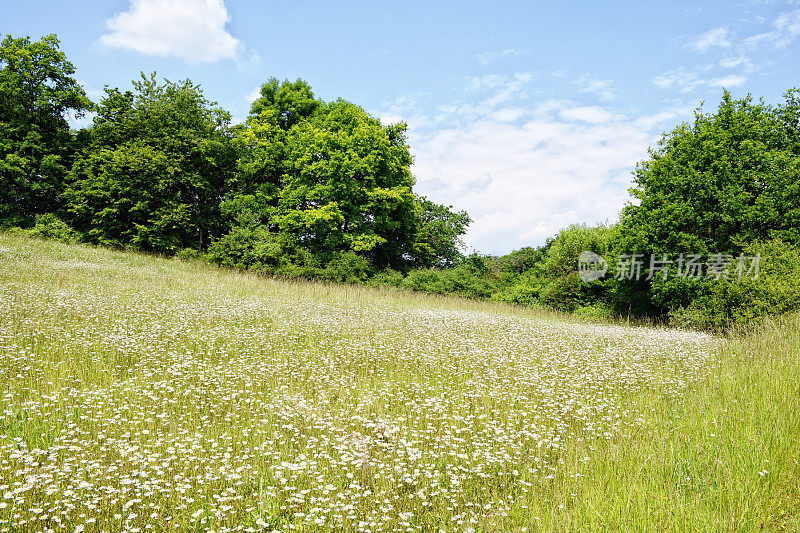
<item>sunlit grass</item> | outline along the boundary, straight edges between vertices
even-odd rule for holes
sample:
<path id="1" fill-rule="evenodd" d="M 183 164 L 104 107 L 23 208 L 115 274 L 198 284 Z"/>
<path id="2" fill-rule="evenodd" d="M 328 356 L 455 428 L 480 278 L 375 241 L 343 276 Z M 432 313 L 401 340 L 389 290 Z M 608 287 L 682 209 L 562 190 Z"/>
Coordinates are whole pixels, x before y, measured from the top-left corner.
<path id="1" fill-rule="evenodd" d="M 583 323 L 540 311 L 364 287 L 279 281 L 205 265 L 0 235 L 0 380 L 3 386 L 0 449 L 0 531 L 235 530 L 362 531 L 797 530 L 800 445 L 799 327 L 796 322 L 774 324 L 743 340 L 719 340 L 700 333 Z"/>

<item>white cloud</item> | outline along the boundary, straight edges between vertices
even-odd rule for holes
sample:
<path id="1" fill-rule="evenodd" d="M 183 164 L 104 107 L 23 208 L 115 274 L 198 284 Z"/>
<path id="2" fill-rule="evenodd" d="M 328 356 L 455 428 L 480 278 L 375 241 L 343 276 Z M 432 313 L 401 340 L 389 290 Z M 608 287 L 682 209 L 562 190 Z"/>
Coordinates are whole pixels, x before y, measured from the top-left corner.
<path id="1" fill-rule="evenodd" d="M 616 220 L 620 210 L 629 197 L 627 191 L 635 163 L 647 157 L 647 148 L 654 144 L 665 125 L 673 122 L 679 111 L 672 108 L 656 115 L 630 118 L 613 109 L 602 106 L 579 106 L 568 100 L 549 100 L 533 106 L 524 97 L 526 83 L 515 77 L 481 78 L 478 85 L 492 90 L 478 102 L 454 104 L 442 107 L 436 117 L 429 117 L 422 128 L 409 130 L 409 143 L 415 158 L 412 170 L 417 180 L 416 190 L 436 201 L 466 210 L 474 220 L 465 239 L 469 248 L 485 253 L 502 253 L 525 246 L 540 244 L 563 228 L 574 223 Z"/>
<path id="2" fill-rule="evenodd" d="M 719 66 L 723 68 L 735 68 L 740 66 L 745 68 L 749 70 L 753 69 L 750 59 L 744 56 L 740 56 L 738 57 L 732 57 L 724 58 L 719 62 Z"/>
<path id="3" fill-rule="evenodd" d="M 674 89 L 683 92 L 692 92 L 704 83 L 699 77 L 697 72 L 683 68 L 679 68 L 662 73 L 653 79 L 653 83 L 657 86 L 663 89 Z"/>
<path id="4" fill-rule="evenodd" d="M 493 112 L 489 115 L 491 119 L 500 122 L 514 122 L 530 114 L 530 111 L 526 109 L 518 107 L 504 107 Z"/>
<path id="5" fill-rule="evenodd" d="M 516 49 L 506 49 L 499 52 L 485 52 L 477 55 L 476 58 L 480 64 L 486 65 L 498 59 L 503 57 L 516 56 L 522 55 L 524 51 Z"/>
<path id="6" fill-rule="evenodd" d="M 251 104 L 257 100 L 261 97 L 261 87 L 260 85 L 253 88 L 245 97 L 247 102 Z"/>
<path id="7" fill-rule="evenodd" d="M 559 116 L 566 121 L 580 121 L 594 124 L 598 124 L 611 121 L 613 115 L 602 107 L 596 106 L 581 106 L 563 109 L 559 112 Z"/>
<path id="8" fill-rule="evenodd" d="M 715 65 L 710 65 L 702 68 L 692 69 L 681 68 L 665 72 L 657 76 L 652 80 L 655 85 L 663 89 L 675 90 L 684 93 L 689 93 L 704 88 L 718 88 L 723 87 L 728 88 L 741 86 L 748 80 L 747 76 L 740 74 L 734 74 L 717 77 L 711 77 L 706 73 L 715 68 Z"/>
<path id="9" fill-rule="evenodd" d="M 613 85 L 613 80 L 604 80 L 592 79 L 583 75 L 582 77 L 578 79 L 578 84 L 583 86 L 580 90 L 582 92 L 595 94 L 601 101 L 612 101 L 616 99 L 617 92 Z"/>
<path id="10" fill-rule="evenodd" d="M 784 48 L 790 45 L 800 34 L 800 9 L 782 14 L 776 18 L 772 25 L 774 30 L 752 36 L 743 42 L 746 47 L 753 48 L 763 44 L 769 45 L 775 48 Z"/>
<path id="11" fill-rule="evenodd" d="M 739 75 L 728 75 L 708 80 L 707 84 L 712 87 L 724 88 L 728 89 L 733 87 L 737 87 L 743 85 L 747 81 L 746 77 Z"/>
<path id="12" fill-rule="evenodd" d="M 688 44 L 689 47 L 701 52 L 704 52 L 711 48 L 717 48 L 715 47 L 726 48 L 732 44 L 729 38 L 729 30 L 725 27 L 718 27 L 705 32 L 689 43 Z"/>
<path id="13" fill-rule="evenodd" d="M 690 105 L 679 104 L 654 114 L 641 116 L 631 121 L 634 127 L 649 131 L 656 129 L 660 131 L 664 131 L 663 126 L 670 124 L 674 124 L 681 117 L 691 117 L 695 107 Z"/>
<path id="14" fill-rule="evenodd" d="M 101 42 L 108 46 L 134 50 L 143 54 L 161 56 L 174 56 L 192 63 L 214 62 L 223 59 L 235 59 L 241 46 L 240 41 L 233 37 L 225 28 L 229 15 L 222 0 L 132 0 L 128 10 L 117 14 L 105 22 L 110 32 L 100 37 Z"/>
<path id="15" fill-rule="evenodd" d="M 417 103 L 417 99 L 421 97 L 423 93 L 418 93 L 399 97 L 389 102 L 384 102 L 382 109 L 376 111 L 372 111 L 371 114 L 379 119 L 383 125 L 400 123 L 405 121 L 411 130 L 419 130 L 429 125 L 430 119 L 422 114 L 419 109 Z"/>
<path id="16" fill-rule="evenodd" d="M 501 253 L 532 244 L 540 244 L 566 226 L 580 222 L 599 222 L 616 219 L 628 196 L 630 173 L 636 162 L 647 157 L 647 147 L 656 141 L 655 135 L 634 123 L 624 121 L 604 123 L 565 122 L 557 116 L 528 120 L 520 125 L 480 120 L 436 131 L 427 136 L 412 135 L 410 140 L 415 159 L 413 170 L 418 181 L 417 190 L 438 200 L 468 211 L 474 220 L 466 237 L 467 245 L 485 253 Z"/>

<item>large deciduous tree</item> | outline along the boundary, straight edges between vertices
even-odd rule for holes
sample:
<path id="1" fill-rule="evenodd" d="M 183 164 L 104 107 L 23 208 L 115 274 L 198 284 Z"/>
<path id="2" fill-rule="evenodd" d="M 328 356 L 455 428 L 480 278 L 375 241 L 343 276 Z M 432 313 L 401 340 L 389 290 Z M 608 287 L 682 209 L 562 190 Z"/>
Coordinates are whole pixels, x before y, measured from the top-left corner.
<path id="1" fill-rule="evenodd" d="M 67 120 L 69 113 L 79 117 L 92 106 L 83 90 L 73 77 L 74 67 L 59 48 L 59 42 L 55 35 L 47 35 L 37 42 L 31 42 L 30 38 L 15 38 L 9 35 L 0 43 L 0 226 L 29 225 L 37 214 L 52 212 L 60 208 L 63 179 L 71 164 L 74 142 Z"/>
<path id="2" fill-rule="evenodd" d="M 287 138 L 287 163 L 274 219 L 283 237 L 315 253 L 352 251 L 369 258 L 376 267 L 383 267 L 399 263 L 404 253 L 412 252 L 409 246 L 414 224 L 414 198 L 411 191 L 414 181 L 410 171 L 411 157 L 404 137 L 405 125 L 383 126 L 359 107 L 341 99 L 329 104 L 318 114 L 292 128 Z"/>
<path id="3" fill-rule="evenodd" d="M 462 237 L 471 221 L 466 211 L 452 211 L 452 206 L 447 206 L 435 203 L 425 197 L 417 196 L 415 200 L 416 217 L 413 260 L 414 266 L 421 267 L 432 267 L 449 268 L 454 266 L 462 257 L 461 249 L 464 245 Z"/>
<path id="4" fill-rule="evenodd" d="M 171 253 L 187 248 L 202 250 L 209 241 L 221 233 L 220 203 L 232 178 L 237 153 L 229 129 L 230 115 L 205 98 L 200 88 L 190 81 L 158 83 L 154 74 L 134 82 L 132 91 L 121 92 L 117 89 L 106 89 L 106 96 L 99 105 L 90 134 L 90 142 L 74 165 L 66 195 L 73 224 L 93 242 Z"/>
<path id="5" fill-rule="evenodd" d="M 299 79 L 294 82 L 285 81 L 281 83 L 277 78 L 272 77 L 260 88 L 260 97 L 254 101 L 251 107 L 251 116 L 259 116 L 263 111 L 270 110 L 275 113 L 276 121 L 282 129 L 287 130 L 301 121 L 313 115 L 320 107 L 322 102 L 315 97 L 308 83 L 303 80 Z"/>
<path id="6" fill-rule="evenodd" d="M 367 260 L 376 268 L 407 268 L 413 266 L 451 266 L 459 256 L 460 237 L 470 220 L 465 213 L 453 213 L 447 208 L 416 197 L 412 191 L 414 180 L 410 170 L 412 160 L 405 137 L 406 124 L 383 125 L 358 106 L 343 100 L 325 103 L 315 98 L 309 86 L 301 80 L 279 84 L 274 77 L 263 86 L 246 125 L 237 135 L 241 153 L 233 193 L 222 203 L 222 212 L 232 224 L 231 230 L 215 247 L 213 254 L 218 261 L 231 265 L 276 266 L 281 255 L 290 256 L 298 251 L 314 256 L 321 265 L 344 254 L 355 254 Z"/>
<path id="7" fill-rule="evenodd" d="M 693 124 L 683 124 L 664 136 L 648 160 L 638 166 L 635 173 L 635 186 L 631 191 L 638 202 L 626 206 L 621 217 L 621 251 L 625 253 L 656 254 L 670 254 L 673 258 L 681 253 L 706 255 L 717 253 L 737 254 L 753 240 L 779 238 L 791 244 L 800 244 L 800 105 L 797 89 L 785 94 L 785 102 L 776 108 L 750 98 L 736 100 L 726 91 L 716 113 L 708 114 L 697 111 Z M 656 313 L 686 305 L 704 288 L 704 282 L 683 278 L 662 279 L 655 277 L 652 281 L 627 282 L 619 290 L 623 300 L 636 306 L 653 306 L 642 311 Z"/>

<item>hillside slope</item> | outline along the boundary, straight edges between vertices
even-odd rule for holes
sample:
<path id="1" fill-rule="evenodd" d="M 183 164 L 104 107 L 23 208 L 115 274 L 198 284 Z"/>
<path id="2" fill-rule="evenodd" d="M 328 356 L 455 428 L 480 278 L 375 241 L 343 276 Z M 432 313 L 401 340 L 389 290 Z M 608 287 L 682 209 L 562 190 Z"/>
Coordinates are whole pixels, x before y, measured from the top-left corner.
<path id="1" fill-rule="evenodd" d="M 285 282 L 180 261 L 4 235 L 0 237 L 0 383 L 3 389 L 0 440 L 0 530 L 188 530 L 507 531 L 613 529 L 653 530 L 797 528 L 798 420 L 798 326 L 782 325 L 745 341 L 725 341 L 695 332 L 589 324 L 504 306 L 357 287 Z"/>

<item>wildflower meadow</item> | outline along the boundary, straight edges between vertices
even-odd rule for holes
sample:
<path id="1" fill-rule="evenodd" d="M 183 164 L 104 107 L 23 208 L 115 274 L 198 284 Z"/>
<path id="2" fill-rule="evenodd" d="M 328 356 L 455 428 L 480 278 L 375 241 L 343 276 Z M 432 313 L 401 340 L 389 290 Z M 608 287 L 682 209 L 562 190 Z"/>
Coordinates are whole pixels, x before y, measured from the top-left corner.
<path id="1" fill-rule="evenodd" d="M 188 261 L 37 240 L 11 233 L 0 237 L 0 531 L 446 531 L 522 531 L 627 530 L 631 531 L 798 530 L 800 498 L 800 330 L 796 318 L 770 323 L 746 337 L 716 337 L 705 333 L 588 321 L 549 311 L 370 287 L 279 280 Z"/>

